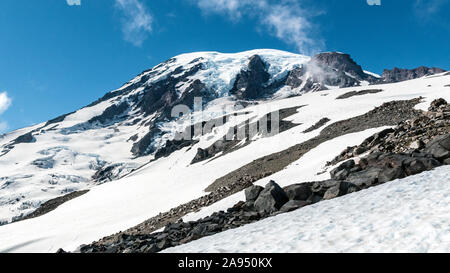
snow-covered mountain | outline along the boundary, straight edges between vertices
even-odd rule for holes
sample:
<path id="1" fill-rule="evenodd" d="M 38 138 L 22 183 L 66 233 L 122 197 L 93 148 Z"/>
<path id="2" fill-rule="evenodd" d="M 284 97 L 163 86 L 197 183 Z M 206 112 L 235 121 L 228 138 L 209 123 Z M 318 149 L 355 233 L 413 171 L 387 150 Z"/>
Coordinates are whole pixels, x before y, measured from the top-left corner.
<path id="1" fill-rule="evenodd" d="M 0 139 L 1 150 L 0 163 L 0 223 L 5 223 L 28 214 L 49 199 L 94 185 L 119 178 L 138 168 L 155 157 L 159 157 L 191 143 L 171 143 L 170 147 L 164 149 L 167 139 L 173 138 L 170 111 L 174 105 L 183 104 L 193 109 L 194 97 L 202 97 L 211 117 L 223 115 L 224 110 L 231 109 L 235 106 L 253 104 L 257 100 L 269 100 L 337 86 L 358 86 L 366 80 L 375 81 L 374 77 L 367 74 L 346 54 L 332 53 L 320 54 L 312 58 L 295 54 L 273 50 L 254 50 L 235 54 L 225 54 L 214 52 L 204 52 L 178 55 L 141 74 L 117 90 L 107 93 L 104 97 L 77 111 L 28 128 L 21 129 L 5 135 Z"/>
<path id="2" fill-rule="evenodd" d="M 302 173 L 297 179 L 303 181 L 326 178 L 325 165 L 349 145 L 356 145 L 372 134 L 388 126 L 396 125 L 390 122 L 366 124 L 353 131 L 341 131 L 339 135 L 354 134 L 342 141 L 332 138 L 325 138 L 301 157 L 275 160 L 273 166 L 255 175 L 246 166 L 257 159 L 280 152 L 319 136 L 323 126 L 361 115 L 386 102 L 424 97 L 416 108 L 426 109 L 432 100 L 442 97 L 449 101 L 450 74 L 435 68 L 385 71 L 381 76 L 366 71 L 346 54 L 333 52 L 323 53 L 310 57 L 274 50 L 255 50 L 232 54 L 204 52 L 179 55 L 142 73 L 118 89 L 110 92 L 100 99 L 77 111 L 34 126 L 5 134 L 0 140 L 0 221 L 4 224 L 0 229 L 1 251 L 55 251 L 61 247 L 72 250 L 83 244 L 134 226 L 154 216 L 205 195 L 205 190 L 214 191 L 224 185 L 229 188 L 226 198 L 215 204 L 222 209 L 242 197 L 240 191 L 229 181 L 264 183 L 275 176 L 277 182 L 283 185 L 289 184 L 294 174 Z M 281 118 L 279 135 L 264 134 L 248 135 L 242 140 L 237 139 L 235 132 L 231 140 L 224 140 L 224 136 L 241 126 L 260 120 L 277 110 Z M 18 220 L 45 205 L 45 201 L 87 189 L 88 192 L 39 217 L 8 224 L 12 220 Z M 203 134 L 190 133 L 193 139 L 176 140 L 177 132 L 193 128 L 197 124 L 202 124 Z M 178 119 L 172 116 L 172 109 L 178 105 L 185 105 L 191 113 Z M 195 97 L 201 97 L 202 112 L 197 111 Z M 207 129 L 203 126 L 207 121 L 222 121 Z M 250 181 L 241 180 L 242 172 L 249 176 Z"/>

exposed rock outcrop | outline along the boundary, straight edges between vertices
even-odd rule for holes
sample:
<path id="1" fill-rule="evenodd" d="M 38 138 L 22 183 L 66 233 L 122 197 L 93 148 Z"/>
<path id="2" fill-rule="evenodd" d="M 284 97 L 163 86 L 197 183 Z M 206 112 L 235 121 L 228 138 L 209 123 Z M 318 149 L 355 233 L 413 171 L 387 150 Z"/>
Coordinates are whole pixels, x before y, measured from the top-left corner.
<path id="1" fill-rule="evenodd" d="M 240 99 L 252 99 L 261 98 L 264 94 L 261 93 L 265 90 L 265 85 L 270 78 L 270 74 L 266 71 L 269 65 L 264 62 L 259 55 L 255 55 L 250 58 L 249 63 L 247 69 L 240 72 L 237 76 L 233 87 L 229 92 L 234 95 Z"/>
<path id="2" fill-rule="evenodd" d="M 421 113 L 415 117 L 402 121 L 392 129 L 387 129 L 373 135 L 365 140 L 359 145 L 346 148 L 343 152 L 328 164 L 334 165 L 341 161 L 360 155 L 364 153 L 383 152 L 391 153 L 410 152 L 423 149 L 433 139 L 442 135 L 447 135 L 450 131 L 450 106 L 444 99 L 438 99 L 432 102 L 427 112 Z M 438 146 L 434 146 L 428 149 L 434 149 L 438 151 Z M 440 142 L 438 137 L 434 142 Z M 446 140 L 442 140 L 444 144 Z M 426 152 L 432 152 L 429 150 Z"/>
<path id="3" fill-rule="evenodd" d="M 378 93 L 384 91 L 381 89 L 366 89 L 368 90 L 354 91 L 348 92 L 344 94 L 337 97 L 335 98 L 338 99 L 346 99 L 355 96 L 359 96 L 369 94 L 373 94 Z"/>
<path id="4" fill-rule="evenodd" d="M 382 81 L 385 83 L 392 83 L 397 82 L 414 79 L 435 74 L 441 73 L 445 72 L 445 70 L 438 68 L 432 67 L 434 68 L 430 68 L 422 66 L 414 69 L 408 69 L 394 68 L 391 70 L 385 69 L 383 72 L 382 77 Z"/>

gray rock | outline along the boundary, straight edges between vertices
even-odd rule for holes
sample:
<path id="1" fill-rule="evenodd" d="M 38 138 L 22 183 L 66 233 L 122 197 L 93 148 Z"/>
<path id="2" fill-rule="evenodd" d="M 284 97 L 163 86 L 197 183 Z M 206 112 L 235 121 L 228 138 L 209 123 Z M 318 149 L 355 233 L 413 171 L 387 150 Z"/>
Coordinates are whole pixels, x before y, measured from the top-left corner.
<path id="1" fill-rule="evenodd" d="M 403 169 L 401 167 L 389 168 L 385 167 L 380 173 L 378 177 L 378 182 L 383 183 L 394 180 L 399 178 L 403 178 L 405 176 L 404 173 Z"/>
<path id="2" fill-rule="evenodd" d="M 171 246 L 171 242 L 167 239 L 165 239 L 161 241 L 155 246 L 158 248 L 160 249 L 158 250 L 162 250 Z"/>
<path id="3" fill-rule="evenodd" d="M 330 199 L 337 197 L 341 195 L 342 195 L 342 193 L 340 189 L 340 187 L 339 185 L 328 189 L 325 193 L 323 199 L 327 200 Z"/>
<path id="4" fill-rule="evenodd" d="M 320 196 L 323 196 L 328 189 L 336 186 L 339 185 L 340 182 L 336 180 L 332 179 L 328 180 L 318 182 L 314 182 L 314 183 L 311 188 L 312 192 Z"/>
<path id="5" fill-rule="evenodd" d="M 241 217 L 242 218 L 246 220 L 249 220 L 250 221 L 259 219 L 260 217 L 259 213 L 254 211 L 250 211 L 248 212 L 244 212 Z"/>
<path id="6" fill-rule="evenodd" d="M 349 174 L 349 170 L 345 169 L 339 171 L 331 178 L 338 180 L 345 180 Z"/>
<path id="7" fill-rule="evenodd" d="M 279 210 L 285 203 L 289 201 L 288 197 L 281 187 L 273 181 L 270 181 L 265 187 L 263 191 L 261 192 L 256 200 L 254 205 L 257 211 L 263 214 L 270 214 L 275 212 Z"/>
<path id="8" fill-rule="evenodd" d="M 254 185 L 250 187 L 246 189 L 245 188 L 245 193 L 246 201 L 255 201 L 258 197 L 262 190 L 264 190 L 264 188 L 260 186 L 256 185 Z"/>
<path id="9" fill-rule="evenodd" d="M 211 224 L 207 226 L 207 231 L 210 232 L 216 232 L 220 231 L 222 227 L 218 224 Z"/>
<path id="10" fill-rule="evenodd" d="M 290 200 L 307 200 L 312 193 L 311 188 L 310 190 L 310 185 L 306 183 L 302 183 L 300 184 L 294 184 L 283 188 L 287 195 Z"/>
<path id="11" fill-rule="evenodd" d="M 308 205 L 312 203 L 311 201 L 295 200 L 291 200 L 289 201 L 281 207 L 280 212 L 289 212 L 297 209 Z"/>
<path id="12" fill-rule="evenodd" d="M 450 158 L 450 134 L 439 136 L 438 136 L 428 143 L 424 151 L 431 154 L 437 159 L 441 161 L 446 160 L 444 159 Z"/>
<path id="13" fill-rule="evenodd" d="M 339 165 L 339 166 L 332 170 L 330 172 L 331 177 L 334 179 L 341 180 L 335 177 L 338 175 L 343 176 L 344 173 L 340 172 L 343 170 L 347 170 L 347 172 L 354 167 L 355 167 L 355 163 L 354 160 L 349 160 L 345 162 Z"/>
<path id="14" fill-rule="evenodd" d="M 322 197 L 320 195 L 316 194 L 312 194 L 308 199 L 307 201 L 308 201 L 314 204 L 315 203 L 322 201 Z"/>
<path id="15" fill-rule="evenodd" d="M 207 225 L 203 223 L 199 223 L 201 224 L 198 224 L 193 228 L 191 233 L 194 235 L 203 235 L 207 230 Z"/>
<path id="16" fill-rule="evenodd" d="M 362 171 L 354 173 L 352 173 L 348 176 L 347 181 L 352 183 L 361 189 L 369 187 L 377 183 L 378 183 L 378 179 L 379 175 L 382 170 L 381 168 L 373 167 L 368 167 L 368 168 Z"/>
<path id="17" fill-rule="evenodd" d="M 344 182 L 340 182 L 334 186 L 329 188 L 328 189 L 324 194 L 323 199 L 327 200 L 330 199 L 344 195 L 348 193 L 354 192 L 358 190 L 357 186 L 351 183 L 343 181 Z"/>

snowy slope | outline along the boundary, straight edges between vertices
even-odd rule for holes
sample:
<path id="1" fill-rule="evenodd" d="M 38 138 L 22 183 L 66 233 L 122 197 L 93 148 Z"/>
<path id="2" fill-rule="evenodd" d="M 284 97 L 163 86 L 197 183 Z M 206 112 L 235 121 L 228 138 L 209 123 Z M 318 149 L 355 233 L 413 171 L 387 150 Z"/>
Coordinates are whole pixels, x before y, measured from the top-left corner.
<path id="1" fill-rule="evenodd" d="M 27 252 L 52 252 L 62 247 L 66 250 L 73 250 L 81 244 L 89 243 L 102 237 L 133 226 L 157 214 L 206 194 L 202 191 L 216 179 L 258 158 L 290 147 L 318 135 L 321 130 L 316 130 L 309 133 L 302 133 L 305 129 L 310 127 L 323 117 L 327 117 L 333 122 L 360 115 L 387 101 L 425 97 L 425 102 L 418 107 L 425 109 L 433 99 L 442 97 L 450 101 L 450 89 L 444 86 L 450 83 L 450 76 L 442 76 L 423 78 L 400 83 L 372 86 L 384 90 L 383 92 L 354 97 L 337 101 L 336 97 L 350 91 L 363 90 L 367 87 L 353 87 L 305 94 L 301 96 L 278 100 L 261 101 L 258 105 L 249 106 L 246 110 L 249 116 L 259 116 L 277 109 L 306 105 L 298 109 L 298 113 L 288 118 L 299 125 L 278 135 L 259 139 L 240 149 L 209 162 L 202 162 L 190 165 L 198 147 L 206 148 L 219 137 L 213 134 L 199 137 L 199 142 L 191 148 L 187 147 L 177 151 L 165 158 L 161 158 L 114 182 L 95 186 L 87 194 L 63 204 L 54 211 L 37 218 L 6 225 L 0 227 L 0 251 Z M 306 165 L 301 160 L 292 164 L 302 164 L 302 175 L 298 175 L 294 181 L 280 181 L 285 184 L 307 181 L 321 168 L 324 161 L 332 159 L 336 154 L 323 155 L 323 151 L 337 143 L 336 151 L 346 144 L 337 138 L 330 146 L 320 146 L 305 158 L 318 160 Z M 352 136 L 354 144 L 374 132 L 369 130 Z M 295 168 L 288 167 L 284 171 L 291 177 L 296 177 Z M 273 176 L 280 180 L 283 176 L 283 171 Z"/>
<path id="2" fill-rule="evenodd" d="M 150 92 L 154 92 L 153 87 L 171 76 L 177 83 L 175 88 L 178 97 L 182 97 L 190 85 L 199 79 L 217 99 L 209 103 L 210 117 L 223 115 L 225 105 L 234 106 L 234 101 L 227 92 L 231 89 L 236 76 L 241 70 L 245 70 L 250 57 L 257 54 L 266 62 L 270 64 L 268 71 L 271 76 L 270 82 L 284 76 L 294 67 L 307 62 L 310 58 L 305 56 L 281 51 L 260 49 L 233 54 L 226 54 L 215 52 L 202 52 L 179 55 L 143 73 L 120 88 L 107 94 L 103 99 L 73 113 L 51 122 L 43 123 L 6 134 L 0 140 L 0 225 L 31 212 L 47 200 L 75 191 L 82 190 L 107 181 L 117 179 L 140 167 L 153 158 L 152 154 L 137 156 L 132 152 L 135 142 L 150 132 L 148 124 L 156 119 L 161 111 L 147 114 L 140 105 L 144 95 Z M 172 123 L 157 123 L 163 132 L 161 136 L 156 135 L 153 143 L 159 147 L 164 146 L 166 140 L 172 137 Z M 93 181 L 93 174 L 112 167 L 108 178 L 101 181 Z M 16 138 L 31 133 L 34 139 L 30 142 L 12 144 Z M 123 112 L 118 111 L 117 115 L 106 115 L 111 107 L 120 108 L 125 105 Z M 191 75 L 189 71 L 198 65 L 202 68 Z"/>
<path id="3" fill-rule="evenodd" d="M 272 252 L 450 252 L 450 166 L 444 166 L 428 172 L 394 181 L 362 191 L 302 208 L 292 212 L 265 219 L 236 229 L 230 230 L 177 247 L 168 249 L 162 252 L 259 252 L 263 253 Z"/>

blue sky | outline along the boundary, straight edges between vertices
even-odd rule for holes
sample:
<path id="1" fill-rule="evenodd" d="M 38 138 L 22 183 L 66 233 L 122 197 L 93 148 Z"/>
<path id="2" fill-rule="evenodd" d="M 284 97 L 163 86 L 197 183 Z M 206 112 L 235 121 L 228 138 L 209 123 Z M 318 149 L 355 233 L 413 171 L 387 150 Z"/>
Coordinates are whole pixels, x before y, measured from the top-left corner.
<path id="1" fill-rule="evenodd" d="M 0 8 L 0 131 L 7 131 L 31 125 L 83 107 L 107 92 L 117 88 L 141 72 L 177 54 L 195 51 L 210 51 L 235 52 L 258 48 L 271 48 L 307 54 L 323 51 L 339 51 L 351 54 L 363 68 L 380 74 L 383 68 L 401 67 L 412 68 L 420 65 L 433 66 L 450 69 L 450 22 L 448 15 L 450 0 L 381 0 L 381 5 L 368 5 L 367 0 L 131 0 L 1 0 Z M 368 0 L 376 4 L 380 0 Z"/>

